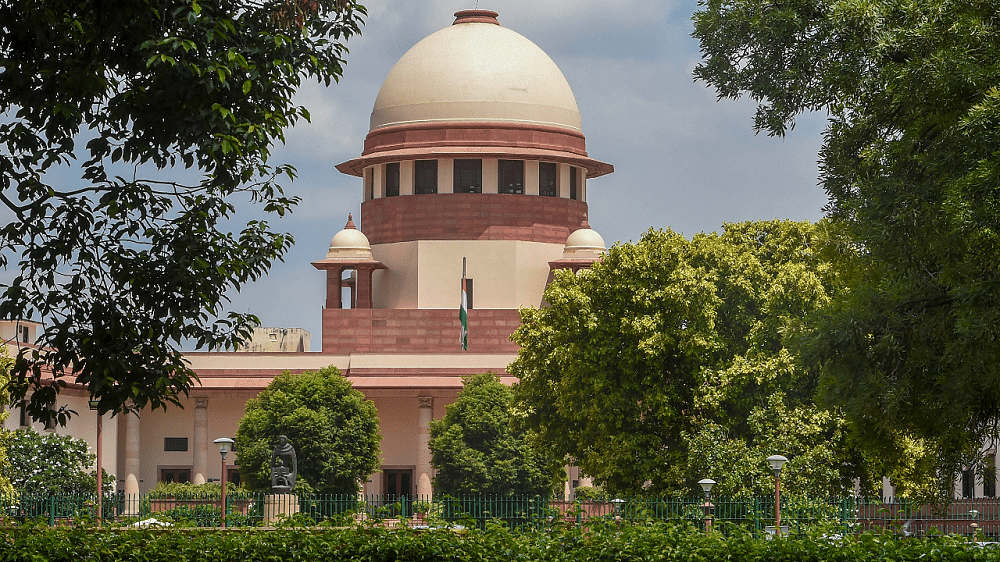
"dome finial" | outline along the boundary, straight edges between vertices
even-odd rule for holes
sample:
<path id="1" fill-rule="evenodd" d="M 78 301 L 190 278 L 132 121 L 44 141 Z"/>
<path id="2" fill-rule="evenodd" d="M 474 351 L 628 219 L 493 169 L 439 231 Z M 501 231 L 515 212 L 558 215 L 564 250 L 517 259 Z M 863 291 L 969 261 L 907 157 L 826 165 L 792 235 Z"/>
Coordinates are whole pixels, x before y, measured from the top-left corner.
<path id="1" fill-rule="evenodd" d="M 454 14 L 456 18 L 452 25 L 467 23 L 485 23 L 499 25 L 497 20 L 498 12 L 487 10 L 472 9 L 459 11 Z"/>
<path id="2" fill-rule="evenodd" d="M 361 231 L 357 229 L 353 221 L 353 215 L 349 214 L 348 221 L 344 228 L 335 235 L 332 240 L 326 258 L 329 259 L 372 259 L 371 247 L 368 239 Z"/>

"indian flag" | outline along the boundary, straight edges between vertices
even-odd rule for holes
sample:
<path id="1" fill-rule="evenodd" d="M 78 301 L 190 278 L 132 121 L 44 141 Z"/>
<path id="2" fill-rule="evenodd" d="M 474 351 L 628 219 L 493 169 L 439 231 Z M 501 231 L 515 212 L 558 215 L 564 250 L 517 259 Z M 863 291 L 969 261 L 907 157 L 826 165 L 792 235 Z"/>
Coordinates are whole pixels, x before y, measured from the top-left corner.
<path id="1" fill-rule="evenodd" d="M 468 321 L 467 317 L 468 303 L 466 278 L 465 265 L 465 260 L 463 257 L 463 274 L 461 286 L 461 301 L 459 315 L 461 326 L 460 343 L 463 350 L 467 350 L 468 338 Z"/>

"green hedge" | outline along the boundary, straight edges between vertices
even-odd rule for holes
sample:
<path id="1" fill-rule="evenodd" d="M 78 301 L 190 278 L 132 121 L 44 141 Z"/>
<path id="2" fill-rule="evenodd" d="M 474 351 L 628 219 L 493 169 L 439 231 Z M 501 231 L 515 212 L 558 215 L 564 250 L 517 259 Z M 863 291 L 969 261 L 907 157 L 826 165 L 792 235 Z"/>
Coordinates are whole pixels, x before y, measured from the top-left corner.
<path id="1" fill-rule="evenodd" d="M 602 524 L 585 529 L 561 528 L 535 532 L 518 532 L 495 526 L 482 530 L 392 530 L 380 528 L 241 530 L 130 530 L 122 529 L 18 527 L 0 528 L 0 561 L 31 560 L 43 561 L 172 562 L 195 560 L 209 562 L 296 562 L 700 562 L 723 561 L 756 562 L 861 562 L 870 561 L 901 562 L 951 562 L 1000 560 L 1000 547 L 977 545 L 962 537 L 942 536 L 923 539 L 905 539 L 886 534 L 865 534 L 858 537 L 838 538 L 817 537 L 764 540 L 741 534 L 727 537 L 717 533 L 706 535 L 689 526 L 667 525 L 641 526 Z"/>

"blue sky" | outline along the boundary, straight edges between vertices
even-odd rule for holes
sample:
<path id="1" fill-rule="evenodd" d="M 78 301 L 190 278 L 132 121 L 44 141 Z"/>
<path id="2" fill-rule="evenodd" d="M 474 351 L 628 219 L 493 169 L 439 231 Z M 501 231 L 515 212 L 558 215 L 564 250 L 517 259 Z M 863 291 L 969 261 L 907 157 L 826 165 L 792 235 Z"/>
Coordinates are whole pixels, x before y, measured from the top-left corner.
<path id="1" fill-rule="evenodd" d="M 547 52 L 565 74 L 577 97 L 590 156 L 614 164 L 616 173 L 588 182 L 591 225 L 608 243 L 634 241 L 648 228 L 671 228 L 687 235 L 719 229 L 724 222 L 764 219 L 818 220 L 827 198 L 817 183 L 817 157 L 824 120 L 822 115 L 805 116 L 784 140 L 752 133 L 753 102 L 716 101 L 715 91 L 692 80 L 692 70 L 699 59 L 698 42 L 690 37 L 696 1 L 577 0 L 573 2 L 545 0 L 480 0 L 477 7 L 499 12 L 499 23 L 529 38 Z M 275 161 L 291 162 L 301 173 L 291 190 L 304 200 L 292 216 L 274 225 L 295 235 L 296 243 L 283 264 L 276 265 L 268 277 L 233 295 L 233 308 L 258 314 L 264 326 L 301 327 L 313 333 L 313 350 L 319 350 L 321 313 L 324 299 L 324 274 L 308 264 L 323 257 L 333 235 L 343 227 L 349 212 L 360 215 L 361 181 L 338 173 L 333 166 L 360 155 L 372 105 L 383 80 L 395 62 L 418 40 L 452 23 L 454 11 L 476 7 L 476 1 L 435 0 L 422 2 L 392 1 L 368 4 L 369 16 L 362 36 L 349 41 L 348 65 L 341 82 L 328 88 L 309 84 L 297 98 L 312 111 L 312 123 L 299 123 L 289 134 L 287 144 L 274 152 Z"/>
<path id="2" fill-rule="evenodd" d="M 824 120 L 822 115 L 805 116 L 784 140 L 752 133 L 753 103 L 745 100 L 717 102 L 714 90 L 693 81 L 692 71 L 699 59 L 698 42 L 690 37 L 697 0 L 478 0 L 478 8 L 498 11 L 500 24 L 526 36 L 549 54 L 566 76 L 577 98 L 590 157 L 614 164 L 616 173 L 588 182 L 589 221 L 608 243 L 635 241 L 649 228 L 670 228 L 687 235 L 719 229 L 723 223 L 759 219 L 818 220 L 827 197 L 817 185 L 817 157 Z M 455 11 L 477 7 L 476 0 L 385 1 L 371 4 L 363 35 L 349 40 L 348 64 L 341 82 L 328 87 L 307 83 L 295 100 L 312 112 L 312 123 L 300 122 L 287 134 L 287 143 L 274 149 L 271 162 L 295 164 L 300 175 L 289 191 L 303 200 L 293 214 L 283 219 L 269 218 L 274 228 L 292 233 L 297 241 L 283 263 L 276 264 L 268 276 L 232 295 L 231 309 L 258 314 L 263 326 L 300 327 L 312 332 L 314 352 L 321 346 L 321 312 L 325 297 L 325 274 L 309 264 L 324 257 L 331 238 L 344 226 L 349 212 L 360 217 L 361 179 L 339 174 L 334 165 L 360 156 L 374 100 L 388 71 L 407 50 L 424 37 L 452 23 Z M 242 205 L 242 222 L 261 215 Z M 0 278 L 12 278 L 15 272 L 7 270 Z"/>

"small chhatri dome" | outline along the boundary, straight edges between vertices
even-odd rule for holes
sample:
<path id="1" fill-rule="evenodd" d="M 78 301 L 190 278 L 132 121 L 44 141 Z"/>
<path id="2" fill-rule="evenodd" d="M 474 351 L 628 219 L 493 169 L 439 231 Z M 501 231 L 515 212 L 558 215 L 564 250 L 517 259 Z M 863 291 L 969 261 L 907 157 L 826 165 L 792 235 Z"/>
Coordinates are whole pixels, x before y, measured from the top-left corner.
<path id="1" fill-rule="evenodd" d="M 402 56 L 386 78 L 377 97 L 371 117 L 370 131 L 391 126 L 460 122 L 521 123 L 581 131 L 581 118 L 575 98 L 567 80 L 549 56 L 530 40 L 498 23 L 496 12 L 485 10 L 466 10 L 457 12 L 454 24 L 423 39 Z"/>
<path id="2" fill-rule="evenodd" d="M 354 223 L 352 214 L 349 214 L 348 221 L 343 230 L 337 233 L 333 238 L 326 256 L 329 259 L 372 259 L 372 251 L 368 238 L 360 231 L 356 227 Z"/>
<path id="3" fill-rule="evenodd" d="M 564 248 L 563 257 L 567 259 L 596 258 L 600 257 L 606 250 L 605 242 L 599 233 L 591 229 L 588 222 L 584 220 L 580 228 L 569 235 Z"/>

